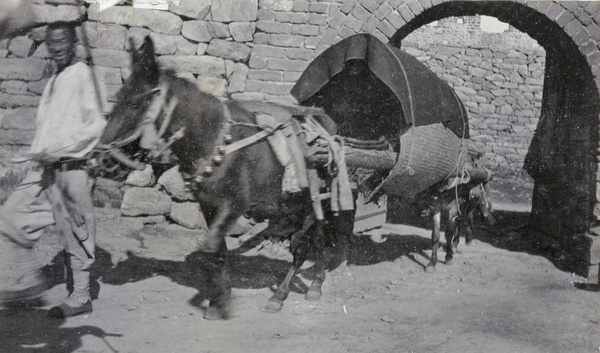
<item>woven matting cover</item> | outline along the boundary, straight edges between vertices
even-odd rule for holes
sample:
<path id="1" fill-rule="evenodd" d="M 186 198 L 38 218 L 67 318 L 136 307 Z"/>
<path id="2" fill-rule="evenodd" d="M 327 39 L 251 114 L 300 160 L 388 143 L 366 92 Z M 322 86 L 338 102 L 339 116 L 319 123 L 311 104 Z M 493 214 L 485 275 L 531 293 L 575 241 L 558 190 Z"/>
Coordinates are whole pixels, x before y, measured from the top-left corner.
<path id="1" fill-rule="evenodd" d="M 399 156 L 395 166 L 390 172 L 388 176 L 376 190 L 374 194 L 382 191 L 389 195 L 394 195 L 409 198 L 414 196 L 436 183 L 449 177 L 461 172 L 468 156 L 467 151 L 468 139 L 460 138 L 442 123 L 437 123 L 432 125 L 414 126 L 401 136 L 401 146 Z"/>

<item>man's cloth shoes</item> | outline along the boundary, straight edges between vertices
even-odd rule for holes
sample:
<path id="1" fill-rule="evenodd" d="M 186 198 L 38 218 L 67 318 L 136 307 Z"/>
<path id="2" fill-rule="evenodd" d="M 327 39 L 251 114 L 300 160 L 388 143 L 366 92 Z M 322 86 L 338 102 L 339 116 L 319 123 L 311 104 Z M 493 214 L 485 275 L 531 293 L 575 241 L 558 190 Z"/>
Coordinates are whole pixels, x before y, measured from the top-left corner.
<path id="1" fill-rule="evenodd" d="M 93 311 L 92 304 L 89 299 L 86 303 L 76 307 L 73 307 L 65 303 L 58 306 L 52 307 L 49 312 L 49 316 L 55 318 L 64 318 L 92 312 Z"/>

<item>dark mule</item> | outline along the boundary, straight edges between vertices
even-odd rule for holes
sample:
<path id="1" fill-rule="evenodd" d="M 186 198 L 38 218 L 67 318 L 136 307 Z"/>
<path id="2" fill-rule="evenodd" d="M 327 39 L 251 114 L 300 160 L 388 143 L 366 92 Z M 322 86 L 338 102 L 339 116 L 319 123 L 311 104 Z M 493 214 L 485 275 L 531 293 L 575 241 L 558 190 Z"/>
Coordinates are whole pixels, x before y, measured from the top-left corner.
<path id="1" fill-rule="evenodd" d="M 467 182 L 440 191 L 440 184 L 436 184 L 418 195 L 412 201 L 417 210 L 423 211 L 431 216 L 433 222 L 432 231 L 432 254 L 429 264 L 424 268 L 428 272 L 433 271 L 438 260 L 437 254 L 440 243 L 440 232 L 443 224 L 445 228 L 445 234 L 446 242 L 444 250 L 446 251 L 445 260 L 446 265 L 451 264 L 462 234 L 467 244 L 473 240 L 473 228 L 476 215 L 479 214 L 491 225 L 495 222 L 492 213 L 492 206 L 488 194 L 487 183 L 491 177 L 488 173 L 480 173 Z"/>
<path id="2" fill-rule="evenodd" d="M 280 310 L 290 291 L 290 282 L 307 257 L 309 250 L 322 247 L 323 233 L 336 224 L 337 220 L 330 217 L 323 222 L 315 221 L 308 191 L 287 195 L 282 194 L 282 179 L 284 170 L 265 138 L 257 142 L 226 155 L 222 155 L 219 147 L 225 145 L 224 138 L 233 144 L 262 131 L 256 123 L 254 114 L 244 109 L 237 103 L 232 101 L 222 102 L 214 96 L 200 91 L 194 84 L 175 76 L 173 72 L 161 72 L 154 55 L 153 42 L 147 37 L 139 51 L 133 50 L 131 76 L 119 92 L 102 143 L 109 144 L 126 139 L 136 133 L 147 115 L 154 97 L 160 93 L 159 87 L 166 87 L 166 102 L 173 96 L 178 101 L 167 124 L 163 124 L 164 115 L 160 115 L 155 124 L 154 132 L 162 126 L 167 128 L 163 140 L 174 139 L 170 149 L 180 165 L 180 170 L 193 187 L 209 225 L 209 231 L 198 240 L 198 255 L 194 260 L 207 282 L 209 305 L 204 317 L 208 319 L 219 319 L 226 316 L 226 306 L 230 297 L 231 289 L 224 238 L 226 232 L 239 216 L 249 215 L 257 219 L 283 219 L 290 215 L 297 220 L 288 234 L 292 239 L 293 264 L 287 276 L 267 305 L 267 310 L 273 312 Z M 325 276 L 325 264 L 321 261 L 316 261 L 314 281 L 306 295 L 306 299 L 319 299 L 321 294 L 320 288 Z M 223 132 L 226 121 L 230 126 L 225 137 Z"/>

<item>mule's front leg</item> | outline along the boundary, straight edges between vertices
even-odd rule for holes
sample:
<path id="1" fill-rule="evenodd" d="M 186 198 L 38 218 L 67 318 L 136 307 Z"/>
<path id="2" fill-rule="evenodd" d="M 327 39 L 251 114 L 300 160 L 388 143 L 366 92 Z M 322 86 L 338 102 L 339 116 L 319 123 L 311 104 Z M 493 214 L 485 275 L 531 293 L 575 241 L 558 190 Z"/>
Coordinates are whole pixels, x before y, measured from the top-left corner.
<path id="1" fill-rule="evenodd" d="M 312 301 L 317 301 L 321 299 L 322 293 L 322 286 L 325 280 L 327 267 L 326 264 L 327 258 L 326 260 L 325 249 L 321 246 L 318 250 L 318 257 L 315 263 L 314 269 L 313 280 L 308 290 L 305 295 L 305 300 Z"/>
<path id="2" fill-rule="evenodd" d="M 438 259 L 437 255 L 439 244 L 440 237 L 441 219 L 441 210 L 437 209 L 434 212 L 432 219 L 433 219 L 432 241 L 432 251 L 431 258 L 429 263 L 424 270 L 427 272 L 433 272 Z"/>
<path id="3" fill-rule="evenodd" d="M 206 311 L 203 317 L 210 320 L 215 320 L 222 319 L 227 317 L 227 307 L 231 293 L 231 282 L 227 257 L 227 249 L 224 239 L 225 233 L 239 215 L 232 211 L 232 208 L 225 204 L 214 218 L 209 231 L 200 238 L 198 242 L 200 250 L 202 254 L 202 261 L 199 265 L 203 271 L 208 291 L 209 306 Z"/>
<path id="4" fill-rule="evenodd" d="M 204 253 L 203 259 L 206 263 L 202 264 L 207 284 L 209 305 L 203 316 L 204 319 L 211 320 L 227 319 L 227 309 L 231 293 L 231 282 L 225 242 L 223 242 L 220 251 L 214 254 Z"/>
<path id="5" fill-rule="evenodd" d="M 291 249 L 293 256 L 293 263 L 284 280 L 278 287 L 274 295 L 269 300 L 266 307 L 266 311 L 272 313 L 280 311 L 289 294 L 291 282 L 305 261 L 312 247 L 312 241 L 306 237 L 308 230 L 317 222 L 313 215 L 309 215 L 305 220 L 301 230 L 292 235 L 292 242 Z"/>
<path id="6" fill-rule="evenodd" d="M 289 294 L 290 290 L 290 284 L 292 280 L 295 276 L 298 270 L 297 266 L 292 266 L 289 270 L 284 280 L 278 287 L 276 291 L 272 297 L 270 297 L 265 308 L 266 311 L 270 313 L 275 313 L 280 311 L 283 306 L 284 302 L 287 298 Z"/>

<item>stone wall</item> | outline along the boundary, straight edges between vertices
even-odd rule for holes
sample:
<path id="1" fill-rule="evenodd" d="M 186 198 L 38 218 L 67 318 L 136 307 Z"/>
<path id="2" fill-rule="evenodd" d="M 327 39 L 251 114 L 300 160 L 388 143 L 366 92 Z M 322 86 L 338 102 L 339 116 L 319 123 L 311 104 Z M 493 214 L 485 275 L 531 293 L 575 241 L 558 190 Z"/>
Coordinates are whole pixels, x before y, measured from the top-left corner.
<path id="1" fill-rule="evenodd" d="M 37 26 L 29 32 L 0 42 L 0 164 L 27 147 L 32 137 L 35 120 L 35 108 L 49 72 L 44 59 L 47 54 L 43 41 L 45 24 L 57 20 L 83 20 L 83 26 L 77 30 L 81 39 L 77 54 L 83 59 L 90 54 L 94 67 L 106 90 L 109 109 L 117 91 L 130 73 L 130 40 L 137 46 L 147 34 L 153 39 L 161 65 L 174 69 L 180 75 L 196 83 L 200 89 L 222 97 L 265 100 L 295 101 L 289 95 L 289 91 L 307 65 L 325 47 L 318 44 L 328 42 L 329 29 L 347 13 L 356 19 L 357 28 L 370 18 L 353 7 L 336 2 L 244 0 L 234 1 L 187 0 L 167 11 L 134 9 L 130 6 L 117 6 L 99 13 L 95 5 L 80 8 L 78 0 L 46 0 L 45 4 L 36 4 Z M 458 42 L 475 36 L 457 37 L 460 28 L 451 31 L 440 25 L 456 22 L 452 18 L 435 26 L 425 26 L 403 42 L 404 49 L 420 59 L 454 87 L 470 111 L 472 135 L 477 144 L 486 152 L 486 165 L 497 172 L 518 176 L 539 112 L 543 71 L 543 50 L 538 48 L 494 49 L 493 45 L 483 47 L 476 42 L 466 46 Z M 472 35 L 474 23 L 465 17 L 464 26 Z M 490 44 L 499 45 L 488 37 Z M 343 26 L 353 26 L 346 20 Z M 88 42 L 89 52 L 83 46 Z"/>
<path id="2" fill-rule="evenodd" d="M 96 6 L 82 7 L 79 0 L 36 0 L 32 4 L 36 20 L 35 27 L 29 32 L 0 42 L 0 166 L 19 151 L 26 150 L 32 138 L 35 121 L 35 108 L 50 72 L 44 57 L 48 55 L 44 43 L 45 24 L 59 20 L 71 21 L 82 20 L 83 24 L 78 30 L 79 37 L 78 56 L 83 59 L 91 57 L 95 69 L 106 88 L 109 109 L 117 91 L 130 73 L 130 41 L 139 46 L 144 36 L 149 35 L 154 41 L 161 66 L 173 69 L 182 76 L 196 83 L 200 89 L 219 96 L 248 99 L 292 101 L 289 91 L 303 70 L 314 57 L 317 44 L 332 16 L 340 10 L 340 4 L 294 1 L 240 0 L 183 0 L 180 6 L 171 5 L 169 11 L 135 9 L 130 6 L 116 6 L 99 13 Z M 90 49 L 88 54 L 84 46 L 84 34 Z"/>
<path id="3" fill-rule="evenodd" d="M 523 164 L 537 126 L 541 107 L 546 53 L 544 49 L 528 36 L 512 28 L 504 33 L 489 33 L 479 30 L 479 16 L 461 18 L 452 17 L 441 20 L 436 24 L 424 26 L 413 32 L 402 41 L 402 49 L 417 58 L 455 89 L 456 93 L 465 105 L 469 113 L 471 138 L 480 151 L 485 153 L 483 160 L 484 165 L 494 171 L 497 176 L 509 177 L 528 178 L 523 169 Z"/>

